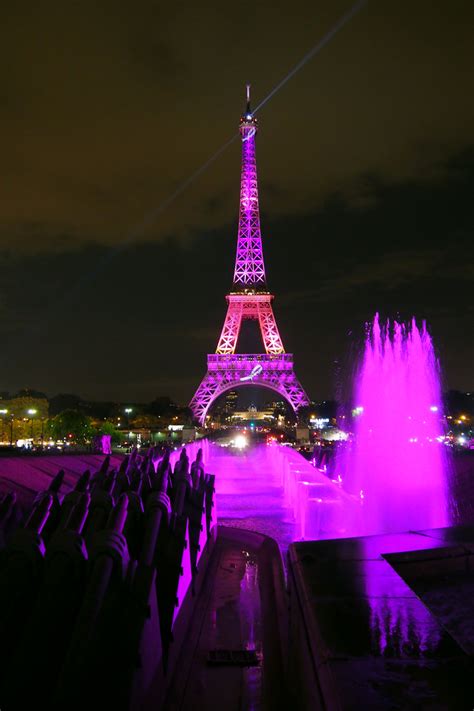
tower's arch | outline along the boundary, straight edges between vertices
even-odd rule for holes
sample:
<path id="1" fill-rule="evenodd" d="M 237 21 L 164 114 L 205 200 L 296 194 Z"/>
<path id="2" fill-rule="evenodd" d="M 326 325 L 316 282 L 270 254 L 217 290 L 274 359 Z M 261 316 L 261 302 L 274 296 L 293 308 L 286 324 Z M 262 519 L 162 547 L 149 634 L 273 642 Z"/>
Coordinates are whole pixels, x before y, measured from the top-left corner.
<path id="1" fill-rule="evenodd" d="M 293 370 L 293 355 L 286 353 L 281 355 L 258 354 L 227 355 L 213 354 L 208 355 L 208 370 L 190 404 L 193 414 L 200 424 L 204 425 L 209 408 L 218 397 L 228 390 L 247 385 L 261 386 L 274 391 L 284 398 L 290 405 L 296 415 L 300 407 L 310 404 L 308 398 Z"/>
<path id="2" fill-rule="evenodd" d="M 267 383 L 261 383 L 257 381 L 252 382 L 236 383 L 229 383 L 217 390 L 213 397 L 209 401 L 202 414 L 203 422 L 204 423 L 213 405 L 222 395 L 231 390 L 235 390 L 251 386 L 258 386 L 276 393 L 282 397 L 291 407 L 295 415 L 297 415 L 297 410 L 289 398 L 287 393 L 283 391 L 281 387 L 275 385 L 271 385 Z"/>

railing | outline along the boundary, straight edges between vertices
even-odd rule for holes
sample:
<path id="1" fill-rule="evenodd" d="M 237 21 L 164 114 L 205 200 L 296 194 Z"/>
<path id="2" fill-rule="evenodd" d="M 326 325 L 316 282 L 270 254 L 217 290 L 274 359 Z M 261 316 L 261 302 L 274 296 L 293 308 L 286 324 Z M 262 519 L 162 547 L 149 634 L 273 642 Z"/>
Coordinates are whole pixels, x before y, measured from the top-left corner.
<path id="1" fill-rule="evenodd" d="M 125 709 L 162 708 L 163 699 L 195 608 L 196 595 L 202 584 L 215 537 L 214 477 L 205 471 L 204 460 L 208 443 L 203 441 L 173 452 L 151 449 L 143 456 L 136 450 L 123 459 L 119 471 L 110 468 L 110 457 L 105 457 L 98 472 L 85 471 L 71 491 L 63 469 L 54 477 L 47 491 L 39 492 L 23 526 L 13 493 L 0 500 L 0 564 L 0 707 L 14 710 L 34 707 L 76 709 L 88 707 Z"/>
<path id="2" fill-rule="evenodd" d="M 266 364 L 271 364 L 272 367 L 279 367 L 286 368 L 293 365 L 293 354 L 289 353 L 279 354 L 257 354 L 208 354 L 208 366 L 228 368 L 230 367 L 245 368 L 246 364 L 250 369 L 255 363 Z"/>

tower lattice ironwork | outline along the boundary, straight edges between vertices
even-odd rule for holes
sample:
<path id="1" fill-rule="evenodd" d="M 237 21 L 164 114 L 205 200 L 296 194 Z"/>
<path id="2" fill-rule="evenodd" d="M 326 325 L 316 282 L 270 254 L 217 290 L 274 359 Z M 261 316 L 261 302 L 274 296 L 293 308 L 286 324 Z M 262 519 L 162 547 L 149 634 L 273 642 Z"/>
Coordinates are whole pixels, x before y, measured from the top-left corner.
<path id="1" fill-rule="evenodd" d="M 275 319 L 272 306 L 273 295 L 267 289 L 260 225 L 256 153 L 256 138 L 258 123 L 250 108 L 250 87 L 247 86 L 247 108 L 240 120 L 240 131 L 242 143 L 242 161 L 237 249 L 232 292 L 227 295 L 228 309 L 215 354 L 208 354 L 208 370 L 190 403 L 190 407 L 196 419 L 204 425 L 210 405 L 224 392 L 242 385 L 260 385 L 276 391 L 288 401 L 296 413 L 300 407 L 309 404 L 309 400 L 294 372 L 292 355 L 285 352 Z M 255 319 L 259 322 L 265 353 L 257 354 L 235 354 L 242 321 L 246 319 Z"/>

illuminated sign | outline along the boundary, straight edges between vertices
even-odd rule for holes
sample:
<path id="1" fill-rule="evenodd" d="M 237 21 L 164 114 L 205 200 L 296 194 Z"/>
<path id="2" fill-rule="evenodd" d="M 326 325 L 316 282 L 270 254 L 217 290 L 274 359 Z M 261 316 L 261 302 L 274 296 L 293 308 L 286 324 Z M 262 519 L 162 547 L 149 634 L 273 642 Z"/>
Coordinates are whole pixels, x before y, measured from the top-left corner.
<path id="1" fill-rule="evenodd" d="M 257 364 L 252 370 L 250 374 L 250 375 L 239 378 L 241 382 L 246 381 L 252 380 L 260 374 L 263 370 L 263 369 L 262 365 Z"/>
<path id="2" fill-rule="evenodd" d="M 247 135 L 248 136 L 246 136 L 242 138 L 242 142 L 248 141 L 249 140 L 254 137 L 256 133 L 256 129 L 255 128 L 251 128 L 251 129 Z"/>
<path id="3" fill-rule="evenodd" d="M 319 429 L 322 429 L 327 426 L 329 422 L 329 418 L 310 418 L 310 424 Z"/>

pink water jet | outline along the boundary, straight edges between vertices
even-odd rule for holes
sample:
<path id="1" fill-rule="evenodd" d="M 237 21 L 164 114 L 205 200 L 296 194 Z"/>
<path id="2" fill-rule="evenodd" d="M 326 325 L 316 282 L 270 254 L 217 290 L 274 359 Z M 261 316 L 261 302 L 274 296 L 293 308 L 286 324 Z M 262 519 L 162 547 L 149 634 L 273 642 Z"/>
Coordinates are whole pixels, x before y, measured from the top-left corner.
<path id="1" fill-rule="evenodd" d="M 394 532 L 449 525 L 447 500 L 445 448 L 441 441 L 443 433 L 439 370 L 431 338 L 424 322 L 420 330 L 414 318 L 409 325 L 390 321 L 381 326 L 377 314 L 367 331 L 364 356 L 356 379 L 354 391 L 354 440 L 342 457 L 341 467 L 344 479 L 353 491 L 362 491 L 363 501 L 362 533 Z"/>

